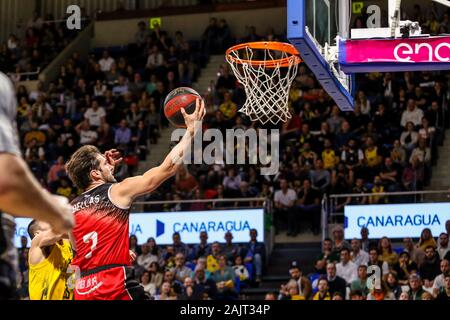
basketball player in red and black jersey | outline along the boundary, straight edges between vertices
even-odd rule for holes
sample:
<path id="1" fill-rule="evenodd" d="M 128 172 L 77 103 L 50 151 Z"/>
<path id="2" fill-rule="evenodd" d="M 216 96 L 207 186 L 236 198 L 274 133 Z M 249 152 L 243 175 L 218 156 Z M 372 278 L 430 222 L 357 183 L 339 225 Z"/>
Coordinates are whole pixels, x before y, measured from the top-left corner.
<path id="1" fill-rule="evenodd" d="M 108 152 L 103 156 L 95 146 L 85 146 L 76 151 L 66 165 L 66 169 L 73 182 L 84 192 L 71 202 L 75 219 L 75 225 L 72 239 L 76 253 L 71 265 L 80 268 L 81 276 L 76 282 L 74 293 L 75 300 L 123 300 L 146 299 L 143 288 L 134 278 L 133 270 L 130 266 L 129 239 L 129 217 L 131 205 L 136 197 L 152 192 L 162 183 L 170 177 L 174 175 L 191 146 L 195 132 L 200 126 L 195 126 L 195 122 L 202 120 L 206 112 L 203 100 L 197 99 L 196 108 L 192 114 L 188 114 L 181 108 L 187 130 L 180 142 L 174 147 L 160 166 L 153 168 L 142 175 L 129 178 L 117 184 L 113 175 L 115 163 L 120 160 L 115 152 Z"/>

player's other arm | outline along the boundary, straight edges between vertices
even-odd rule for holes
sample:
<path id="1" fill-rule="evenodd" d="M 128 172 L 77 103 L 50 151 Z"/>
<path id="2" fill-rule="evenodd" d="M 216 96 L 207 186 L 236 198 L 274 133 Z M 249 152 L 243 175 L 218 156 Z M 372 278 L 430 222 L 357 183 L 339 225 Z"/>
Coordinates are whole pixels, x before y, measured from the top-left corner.
<path id="1" fill-rule="evenodd" d="M 73 216 L 68 205 L 64 205 L 55 197 L 41 187 L 28 169 L 24 161 L 19 157 L 13 154 L 7 153 L 0 153 L 0 209 L 15 216 L 28 217 L 47 222 L 58 232 L 65 232 L 71 229 L 74 224 Z"/>
<path id="2" fill-rule="evenodd" d="M 173 148 L 160 166 L 151 169 L 142 175 L 133 177 L 126 179 L 120 183 L 113 185 L 111 191 L 111 195 L 114 203 L 124 207 L 128 207 L 136 197 L 152 192 L 157 188 L 165 181 L 176 173 L 177 169 L 183 164 L 183 160 L 191 146 L 192 140 L 195 134 L 195 130 L 200 126 L 195 126 L 195 123 L 202 120 L 206 112 L 203 100 L 197 99 L 195 112 L 188 115 L 183 108 L 181 109 L 187 128 L 186 132 L 179 143 Z"/>
<path id="3" fill-rule="evenodd" d="M 38 242 L 37 245 L 42 248 L 45 247 L 51 246 L 63 239 L 67 239 L 69 235 L 65 234 L 56 233 L 52 230 L 47 230 L 49 231 L 44 231 L 40 233 L 34 238 L 38 238 Z"/>
<path id="4" fill-rule="evenodd" d="M 39 264 L 41 262 L 46 258 L 44 253 L 45 249 L 54 245 L 63 238 L 67 238 L 68 235 L 58 234 L 51 230 L 46 231 L 39 231 L 32 240 L 29 253 L 29 263 L 33 265 Z"/>
<path id="5" fill-rule="evenodd" d="M 16 216 L 25 216 L 48 222 L 56 230 L 60 232 L 65 232 L 72 228 L 74 223 L 72 215 L 69 206 L 64 206 L 47 192 L 45 192 L 31 173 L 24 161 L 20 155 L 18 143 L 16 126 L 13 119 L 16 113 L 17 105 L 15 94 L 12 84 L 4 74 L 0 72 L 0 210 L 4 211 Z"/>

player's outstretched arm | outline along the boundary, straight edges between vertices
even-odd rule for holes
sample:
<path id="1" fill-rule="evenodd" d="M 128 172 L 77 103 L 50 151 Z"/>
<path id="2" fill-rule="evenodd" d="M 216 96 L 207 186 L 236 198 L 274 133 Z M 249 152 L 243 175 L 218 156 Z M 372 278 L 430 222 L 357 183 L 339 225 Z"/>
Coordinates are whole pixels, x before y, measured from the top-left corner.
<path id="1" fill-rule="evenodd" d="M 35 241 L 35 245 L 41 248 L 51 246 L 55 244 L 59 241 L 63 239 L 67 239 L 69 235 L 65 234 L 62 234 L 56 233 L 52 230 L 48 230 L 46 231 L 42 231 L 37 234 L 33 239 L 32 242 Z"/>
<path id="2" fill-rule="evenodd" d="M 15 216 L 30 217 L 42 221 L 48 222 L 56 232 L 64 233 L 70 230 L 74 226 L 74 221 L 70 206 L 61 202 L 59 196 L 53 196 L 41 187 L 28 169 L 24 161 L 19 157 L 15 155 L 7 153 L 0 153 L 0 209 L 5 212 Z"/>
<path id="3" fill-rule="evenodd" d="M 44 252 L 44 248 L 52 246 L 62 239 L 67 237 L 67 235 L 59 234 L 56 233 L 52 230 L 48 230 L 46 231 L 41 231 L 37 232 L 34 238 L 32 239 L 29 254 L 29 263 L 35 265 L 41 262 L 45 259 Z"/>
<path id="4" fill-rule="evenodd" d="M 194 124 L 203 120 L 206 110 L 203 100 L 197 99 L 195 112 L 191 114 L 187 114 L 184 109 L 180 109 L 183 115 L 187 129 L 185 134 L 177 145 L 173 148 L 160 166 L 151 169 L 142 175 L 125 179 L 124 181 L 113 186 L 111 190 L 111 195 L 114 203 L 123 207 L 128 207 L 136 197 L 152 192 L 166 180 L 175 174 L 177 170 L 183 163 L 184 158 L 191 147 L 191 145 L 196 129 L 202 127 Z"/>

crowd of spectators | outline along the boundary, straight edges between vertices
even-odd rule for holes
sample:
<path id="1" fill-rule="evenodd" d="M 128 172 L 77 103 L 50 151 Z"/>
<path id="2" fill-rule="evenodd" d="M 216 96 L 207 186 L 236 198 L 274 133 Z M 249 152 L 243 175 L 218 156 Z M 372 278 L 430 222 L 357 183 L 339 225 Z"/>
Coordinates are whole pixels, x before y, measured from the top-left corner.
<path id="1" fill-rule="evenodd" d="M 357 76 L 357 91 L 354 112 L 342 112 L 327 95 L 306 65 L 301 64 L 290 91 L 289 106 L 292 116 L 290 120 L 279 127 L 281 131 L 281 168 L 276 176 L 259 176 L 259 166 L 190 166 L 188 179 L 196 192 L 188 193 L 176 187 L 180 184 L 170 182 L 162 187 L 166 199 L 171 199 L 170 194 L 182 199 L 194 198 L 198 191 L 204 199 L 221 198 L 268 197 L 274 200 L 274 221 L 277 232 L 285 230 L 289 236 L 297 235 L 303 222 L 308 222 L 313 232 L 318 234 L 320 222 L 320 202 L 324 194 L 358 194 L 362 196 L 341 198 L 331 210 L 341 213 L 345 205 L 358 204 L 376 204 L 412 201 L 410 197 L 388 197 L 377 193 L 404 191 L 420 191 L 431 182 L 432 168 L 439 156 L 437 147 L 442 144 L 445 130 L 449 123 L 446 103 L 449 79 L 448 73 L 427 71 L 417 72 L 361 74 Z M 218 129 L 261 127 L 256 123 L 252 123 L 238 111 L 245 101 L 245 94 L 242 86 L 225 63 L 220 68 L 217 81 L 211 85 L 205 95 L 208 111 L 204 127 Z M 204 43 L 217 53 L 223 48 L 213 44 L 222 41 L 222 34 L 229 34 L 220 30 L 216 19 L 212 19 L 204 35 Z M 285 41 L 282 35 L 277 35 L 272 32 L 259 36 L 255 27 L 249 27 L 247 36 L 237 41 L 249 41 L 266 40 Z M 441 25 L 447 24 L 448 13 L 440 15 Z M 165 210 L 179 210 L 179 207 L 166 206 Z M 429 21 L 425 19 L 424 30 Z"/>
<path id="2" fill-rule="evenodd" d="M 416 244 L 412 238 L 404 238 L 401 243 L 394 244 L 389 238 L 371 239 L 369 230 L 364 226 L 361 230 L 361 237 L 348 241 L 344 239 L 344 229 L 337 225 L 332 232 L 332 238 L 326 238 L 322 243 L 322 250 L 315 260 L 311 273 L 303 274 L 304 265 L 294 260 L 289 267 L 289 280 L 281 286 L 279 292 L 267 292 L 265 300 L 450 300 L 450 247 L 449 242 L 450 220 L 446 220 L 443 230 L 436 239 L 429 228 L 423 229 Z M 162 246 L 157 244 L 154 238 L 150 238 L 142 244 L 135 235 L 130 236 L 130 248 L 137 256 L 133 263 L 136 278 L 144 287 L 148 295 L 155 300 L 225 300 L 247 299 L 242 289 L 259 284 L 267 261 L 265 244 L 257 240 L 257 231 L 251 228 L 248 243 L 233 243 L 233 233 L 226 231 L 223 242 L 208 242 L 208 232 L 202 231 L 199 235 L 199 243 L 192 245 L 184 244 L 179 233 L 172 234 L 173 244 Z M 22 244 L 19 250 L 19 266 L 23 280 L 20 292 L 23 299 L 27 298 L 27 261 L 28 245 L 26 237 L 22 237 Z"/>
<path id="3" fill-rule="evenodd" d="M 233 233 L 227 232 L 224 237 L 224 242 L 208 243 L 208 235 L 206 231 L 200 232 L 199 243 L 194 245 L 188 245 L 182 242 L 179 233 L 173 233 L 173 244 L 162 247 L 157 245 L 154 238 L 150 238 L 140 246 L 135 235 L 130 237 L 130 249 L 139 254 L 134 263 L 136 275 L 148 294 L 156 300 L 235 300 L 240 298 L 240 289 L 259 283 L 266 258 L 266 249 L 264 243 L 257 241 L 257 231 L 253 228 L 249 232 L 250 242 L 238 244 L 233 243 Z"/>
<path id="4" fill-rule="evenodd" d="M 192 165 L 182 169 L 145 200 L 213 199 L 261 197 L 274 200 L 274 222 L 277 233 L 287 228 L 288 236 L 298 235 L 304 220 L 309 222 L 314 233 L 319 233 L 320 217 L 320 200 L 324 194 L 356 193 L 362 196 L 342 200 L 334 210 L 339 211 L 346 205 L 371 203 L 375 204 L 393 202 L 390 197 L 372 194 L 388 191 L 420 190 L 430 182 L 433 164 L 438 158 L 437 147 L 444 140 L 444 130 L 448 124 L 444 109 L 449 81 L 448 74 L 441 72 L 370 73 L 358 76 L 355 112 L 343 113 L 327 95 L 308 68 L 302 64 L 290 91 L 289 106 L 293 118 L 278 127 L 281 131 L 281 169 L 275 176 L 261 176 L 257 165 Z M 206 29 L 200 42 L 188 41 L 180 30 L 171 36 L 156 24 L 151 31 L 145 22 L 139 23 L 134 42 L 124 50 L 95 50 L 87 59 L 75 53 L 60 69 L 57 79 L 46 87 L 41 83 L 29 93 L 23 85 L 17 88 L 18 112 L 17 119 L 24 156 L 32 171 L 45 187 L 58 194 L 73 198 L 78 193 L 65 174 L 64 163 L 80 145 L 96 144 L 102 152 L 115 147 L 122 152 L 125 160 L 116 172 L 119 181 L 133 173 L 139 160 L 145 160 L 151 150 L 149 143 L 157 143 L 161 129 L 169 125 L 161 110 L 167 93 L 179 86 L 190 86 L 196 79 L 210 54 L 220 54 L 235 41 L 225 20 L 213 18 Z M 58 24 L 42 22 L 37 16 L 24 39 L 11 38 L 6 45 L 0 45 L 0 70 L 12 72 L 13 81 L 15 72 L 33 70 L 44 65 L 71 40 L 68 31 Z M 218 79 L 203 93 L 208 111 L 203 128 L 255 128 L 262 127 L 237 112 L 246 99 L 243 87 L 225 64 L 220 67 Z M 222 259 L 216 254 L 216 265 L 221 271 L 215 279 L 218 291 L 226 291 L 228 263 L 245 275 L 246 253 Z M 166 268 L 167 263 L 183 274 L 188 272 L 175 262 L 178 251 L 169 247 L 162 250 L 167 258 L 142 270 L 142 282 L 154 277 L 153 269 Z M 283 35 L 277 35 L 272 30 L 260 36 L 255 27 L 248 27 L 247 35 L 241 42 L 264 40 L 286 41 Z M 155 290 L 156 296 L 167 298 L 178 280 L 169 269 L 169 274 Z M 165 204 L 151 210 L 174 211 L 196 208 L 203 205 Z M 189 278 L 195 289 L 197 263 L 202 257 L 190 258 L 187 248 L 182 259 L 192 263 L 194 274 Z M 216 201 L 214 205 L 206 204 L 202 208 L 235 206 L 243 205 Z M 251 273 L 258 282 L 262 274 L 261 267 L 255 267 Z M 448 13 L 440 18 L 439 25 L 448 25 Z M 434 20 L 423 20 L 423 26 L 434 25 Z M 140 255 L 136 261 L 146 260 Z M 226 293 L 226 298 L 237 296 Z"/>
<path id="5" fill-rule="evenodd" d="M 161 200 L 266 197 L 274 199 L 274 220 L 277 232 L 289 225 L 288 235 L 298 235 L 300 222 L 309 221 L 312 232 L 317 233 L 320 222 L 318 205 L 323 194 L 358 193 L 361 197 L 343 198 L 333 210 L 339 211 L 349 204 L 384 203 L 399 200 L 380 195 L 368 196 L 372 193 L 420 190 L 430 182 L 433 164 L 438 158 L 437 146 L 443 142 L 443 132 L 448 123 L 444 109 L 449 75 L 439 72 L 372 73 L 359 76 L 354 112 L 342 112 L 326 94 L 307 67 L 302 64 L 291 88 L 289 101 L 292 118 L 281 126 L 281 170 L 276 176 L 260 176 L 258 166 L 193 165 L 181 169 L 175 178 L 169 180 L 156 192 L 148 196 L 146 200 Z M 180 30 L 171 36 L 157 25 L 150 30 L 145 22 L 139 22 L 134 41 L 126 50 L 106 51 L 95 51 L 85 60 L 76 53 L 61 68 L 57 79 L 46 88 L 41 85 L 34 91 L 28 93 L 23 86 L 19 87 L 17 96 L 19 103 L 18 122 L 26 159 L 36 176 L 54 192 L 75 194 L 76 190 L 69 191 L 71 184 L 64 175 L 62 165 L 79 145 L 96 144 L 104 151 L 115 146 L 123 152 L 126 160 L 117 173 L 119 180 L 132 173 L 139 160 L 144 160 L 148 154 L 148 140 L 156 144 L 161 127 L 169 125 L 163 114 L 162 107 L 166 94 L 178 86 L 190 86 L 198 76 L 206 58 L 211 53 L 223 52 L 226 46 L 221 47 L 216 44 L 234 42 L 225 20 L 212 18 L 200 42 L 187 41 Z M 220 68 L 217 80 L 204 94 L 208 111 L 203 128 L 238 128 L 261 127 L 237 112 L 245 101 L 245 91 L 224 63 Z M 285 40 L 282 36 L 270 31 L 264 36 L 258 34 L 254 27 L 248 27 L 247 36 L 236 41 Z M 191 206 L 163 205 L 159 210 L 180 210 Z M 223 207 L 231 204 L 216 202 L 216 206 Z"/>
<path id="6" fill-rule="evenodd" d="M 16 84 L 20 81 L 37 80 L 39 74 L 76 36 L 79 30 L 69 30 L 66 26 L 65 20 L 56 20 L 52 14 L 41 16 L 35 11 L 31 19 L 18 26 L 16 34 L 10 34 L 6 42 L 0 44 L 0 68 L 5 74 L 9 74 L 13 82 Z M 84 26 L 87 20 L 83 20 L 82 26 Z M 83 11 L 83 17 L 85 16 Z"/>
<path id="7" fill-rule="evenodd" d="M 45 86 L 40 81 L 34 90 L 28 91 L 25 86 L 16 84 L 18 107 L 17 121 L 24 158 L 34 174 L 44 187 L 57 194 L 73 199 L 79 192 L 67 176 L 64 165 L 78 147 L 88 144 L 96 145 L 102 152 L 115 148 L 122 152 L 124 160 L 117 169 L 115 176 L 119 181 L 133 174 L 139 161 L 145 160 L 151 151 L 148 147 L 158 142 L 162 127 L 168 126 L 167 120 L 162 114 L 162 106 L 167 93 L 179 86 L 189 86 L 197 77 L 207 55 L 202 50 L 203 43 L 186 40 L 180 30 L 174 35 L 169 35 L 156 24 L 151 31 L 145 23 L 141 22 L 135 35 L 135 41 L 124 50 L 105 50 L 92 52 L 87 58 L 82 57 L 76 52 L 61 66 L 56 80 Z M 248 250 L 239 250 L 235 255 L 243 254 L 240 272 L 246 276 L 243 280 L 259 282 L 262 272 L 261 256 L 252 251 L 261 249 L 252 247 Z M 189 172 L 180 170 L 173 181 L 174 185 L 183 197 L 191 194 L 197 183 Z M 26 296 L 27 262 L 26 238 L 21 252 L 22 296 Z M 54 24 L 43 22 L 36 25 L 37 30 L 50 28 Z M 38 38 L 34 48 L 42 54 L 46 48 L 41 47 L 41 38 Z M 255 258 L 255 268 L 249 271 L 244 264 L 251 265 Z M 7 56 L 14 55 L 13 50 L 8 49 Z M 69 36 L 65 42 L 57 42 L 62 46 L 70 40 Z M 7 72 L 8 68 L 2 65 L 1 70 Z M 197 192 L 195 197 L 200 198 L 204 196 Z M 234 263 L 234 256 L 229 256 L 230 261 Z M 9 75 L 14 82 L 14 72 Z M 178 195 L 169 193 L 171 199 Z M 237 297 L 234 290 L 232 297 Z"/>
<path id="8" fill-rule="evenodd" d="M 183 243 L 179 232 L 175 232 L 172 236 L 173 243 L 168 245 L 158 245 L 153 237 L 144 241 L 139 241 L 136 235 L 131 235 L 129 241 L 129 249 L 136 254 L 136 258 L 133 262 L 135 277 L 143 286 L 150 299 L 159 300 L 235 300 L 245 298 L 241 294 L 241 289 L 259 285 L 262 279 L 262 274 L 267 261 L 265 244 L 257 240 L 258 235 L 256 229 L 250 229 L 248 243 L 233 243 L 233 234 L 229 231 L 225 233 L 223 242 L 208 242 L 208 233 L 204 231 L 200 232 L 198 244 L 190 245 Z M 21 236 L 21 248 L 18 248 L 19 258 L 20 279 L 19 296 L 23 299 L 28 299 L 28 259 L 29 245 L 26 236 Z"/>
<path id="9" fill-rule="evenodd" d="M 134 42 L 125 50 L 115 51 L 113 56 L 108 50 L 94 51 L 86 58 L 75 52 L 60 68 L 57 78 L 47 86 L 39 82 L 36 88 L 28 91 L 24 85 L 18 85 L 19 80 L 31 80 L 31 78 L 18 78 L 15 72 L 22 72 L 22 69 L 12 70 L 17 52 L 21 52 L 25 58 L 31 48 L 44 58 L 39 65 L 41 69 L 57 55 L 72 38 L 67 29 L 58 24 L 47 21 L 54 20 L 50 15 L 44 19 L 35 16 L 29 32 L 36 37 L 30 47 L 22 47 L 22 43 L 26 43 L 26 39 L 14 40 L 16 45 L 7 46 L 2 45 L 0 52 L 0 70 L 5 73 L 12 71 L 9 75 L 16 85 L 18 106 L 17 122 L 23 155 L 32 172 L 44 187 L 57 194 L 74 199 L 79 193 L 66 174 L 64 164 L 80 146 L 88 144 L 96 145 L 102 152 L 115 148 L 122 153 L 124 160 L 118 167 L 115 176 L 119 182 L 134 173 L 139 161 L 145 160 L 150 152 L 149 146 L 158 143 L 161 127 L 168 125 L 167 119 L 162 115 L 162 105 L 168 92 L 181 85 L 189 85 L 196 79 L 203 60 L 200 51 L 200 47 L 191 49 L 189 40 L 185 40 L 181 31 L 171 36 L 157 26 L 152 30 L 139 24 Z M 25 247 L 21 252 L 22 296 L 26 296 L 27 251 Z M 65 39 L 53 38 L 50 48 L 46 45 L 54 29 L 65 31 L 60 36 Z"/>
<path id="10" fill-rule="evenodd" d="M 124 161 L 117 170 L 116 176 L 119 181 L 133 173 L 140 161 L 145 160 L 149 153 L 149 145 L 157 143 L 162 126 L 168 126 L 167 120 L 162 114 L 162 104 L 168 92 L 181 85 L 190 85 L 195 79 L 202 64 L 197 62 L 200 58 L 199 49 L 191 50 L 190 44 L 180 31 L 171 37 L 157 26 L 151 31 L 141 22 L 134 41 L 126 50 L 116 51 L 114 56 L 107 50 L 93 52 L 87 57 L 82 57 L 76 52 L 61 66 L 56 80 L 45 86 L 40 81 L 35 89 L 28 92 L 24 85 L 17 85 L 18 114 L 17 119 L 19 132 L 24 156 L 32 171 L 42 184 L 53 192 L 73 199 L 78 192 L 67 177 L 63 165 L 80 145 L 95 144 L 102 152 L 114 148 L 118 149 L 124 155 Z M 41 38 L 37 38 L 34 50 L 51 60 L 50 49 L 41 46 L 43 42 Z M 61 26 L 45 22 L 37 23 L 34 29 L 43 31 L 53 27 L 61 28 Z M 67 36 L 64 41 L 53 41 L 59 45 L 54 51 L 61 51 L 61 47 L 71 39 Z M 7 49 L 8 57 L 15 54 L 13 49 Z M 3 65 L 0 69 L 4 72 L 8 71 Z"/>
<path id="11" fill-rule="evenodd" d="M 450 249 L 449 242 L 450 220 L 447 220 L 443 231 L 435 240 L 429 228 L 423 229 L 416 244 L 412 238 L 404 238 L 402 243 L 397 246 L 386 236 L 377 241 L 369 239 L 369 230 L 363 226 L 361 230 L 361 238 L 355 238 L 350 241 L 344 240 L 343 228 L 337 225 L 333 230 L 333 239 L 327 238 L 322 242 L 322 251 L 315 261 L 312 273 L 306 274 L 302 273 L 303 268 L 298 261 L 293 261 L 289 268 L 290 279 L 285 283 L 281 285 L 279 292 L 270 292 L 265 295 L 265 300 L 418 300 L 450 300 Z"/>

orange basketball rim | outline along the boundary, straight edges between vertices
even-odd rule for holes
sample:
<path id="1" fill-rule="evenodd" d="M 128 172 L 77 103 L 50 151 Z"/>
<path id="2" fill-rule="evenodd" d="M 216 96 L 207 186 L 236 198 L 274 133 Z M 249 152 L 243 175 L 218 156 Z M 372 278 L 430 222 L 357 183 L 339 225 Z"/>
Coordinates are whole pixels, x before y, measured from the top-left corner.
<path id="1" fill-rule="evenodd" d="M 246 95 L 246 101 L 239 111 L 249 116 L 252 121 L 259 120 L 262 124 L 269 122 L 276 124 L 280 121 L 285 122 L 292 117 L 289 111 L 289 92 L 291 85 L 297 74 L 298 65 L 302 61 L 296 48 L 288 43 L 263 41 L 261 42 L 252 42 L 235 45 L 226 51 L 226 59 L 238 81 L 243 85 Z"/>
<path id="2" fill-rule="evenodd" d="M 226 55 L 228 62 L 232 63 L 245 64 L 251 65 L 257 67 L 262 66 L 268 68 L 284 67 L 288 67 L 294 64 L 298 64 L 303 61 L 299 56 L 299 52 L 292 44 L 288 43 L 268 41 L 260 41 L 258 42 L 249 42 L 236 45 L 231 47 L 226 51 Z M 276 52 L 276 51 L 285 53 L 283 58 L 277 59 L 258 60 L 246 59 L 239 59 L 239 51 L 248 49 L 255 50 L 270 50 Z"/>

